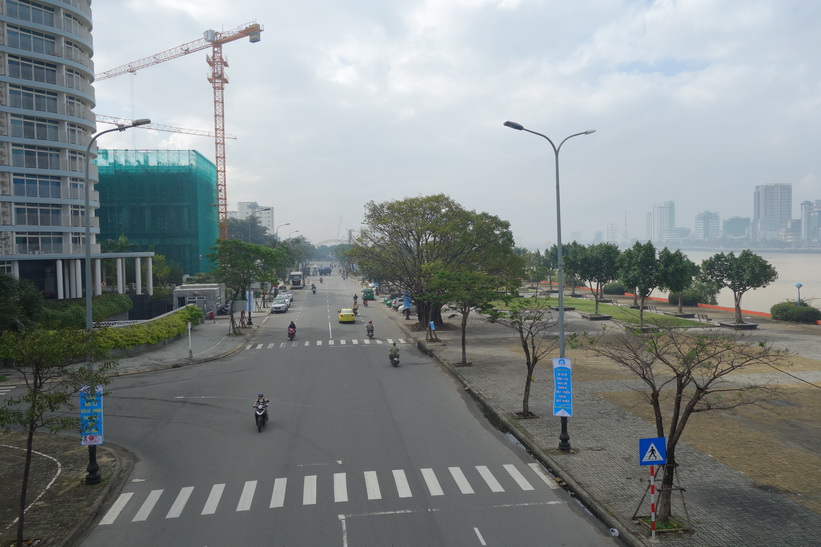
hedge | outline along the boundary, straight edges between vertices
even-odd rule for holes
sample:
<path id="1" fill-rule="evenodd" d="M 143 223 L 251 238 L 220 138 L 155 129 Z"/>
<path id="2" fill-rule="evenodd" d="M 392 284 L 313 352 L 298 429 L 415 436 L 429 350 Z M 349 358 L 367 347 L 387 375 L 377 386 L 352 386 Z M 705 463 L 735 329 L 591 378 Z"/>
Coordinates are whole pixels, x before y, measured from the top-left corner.
<path id="1" fill-rule="evenodd" d="M 136 346 L 157 344 L 187 332 L 187 322 L 198 324 L 204 316 L 202 310 L 194 306 L 187 306 L 152 322 L 131 325 L 117 328 L 105 328 L 100 330 L 99 341 L 100 347 L 106 350 L 131 348 Z"/>
<path id="2" fill-rule="evenodd" d="M 784 321 L 804 323 L 814 323 L 821 320 L 821 310 L 820 310 L 803 302 L 797 306 L 795 301 L 787 301 L 772 306 L 770 313 L 773 319 Z"/>
<path id="3" fill-rule="evenodd" d="M 619 282 L 613 282 L 605 285 L 602 292 L 606 295 L 624 295 L 625 291 L 623 284 Z"/>

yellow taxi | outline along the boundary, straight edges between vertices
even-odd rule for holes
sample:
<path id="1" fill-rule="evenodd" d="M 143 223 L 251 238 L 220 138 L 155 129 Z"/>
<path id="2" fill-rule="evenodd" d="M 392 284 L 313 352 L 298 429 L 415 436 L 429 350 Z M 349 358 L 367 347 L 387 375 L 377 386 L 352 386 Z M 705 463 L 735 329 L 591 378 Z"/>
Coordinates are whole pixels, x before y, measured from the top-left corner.
<path id="1" fill-rule="evenodd" d="M 344 308 L 338 311 L 338 319 L 339 323 L 346 323 L 344 322 L 355 323 L 355 315 L 352 309 Z"/>

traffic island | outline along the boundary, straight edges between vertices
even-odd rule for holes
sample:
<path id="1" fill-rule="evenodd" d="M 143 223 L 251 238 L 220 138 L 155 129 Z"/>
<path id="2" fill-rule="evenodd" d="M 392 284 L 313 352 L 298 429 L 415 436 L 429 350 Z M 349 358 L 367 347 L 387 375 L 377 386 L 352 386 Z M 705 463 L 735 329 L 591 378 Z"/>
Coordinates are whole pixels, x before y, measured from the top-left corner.
<path id="1" fill-rule="evenodd" d="M 613 316 L 604 314 L 586 313 L 581 313 L 582 318 L 592 321 L 611 320 Z"/>
<path id="2" fill-rule="evenodd" d="M 729 328 L 736 330 L 752 330 L 757 329 L 758 325 L 757 323 L 739 323 L 719 322 L 719 326 Z"/>

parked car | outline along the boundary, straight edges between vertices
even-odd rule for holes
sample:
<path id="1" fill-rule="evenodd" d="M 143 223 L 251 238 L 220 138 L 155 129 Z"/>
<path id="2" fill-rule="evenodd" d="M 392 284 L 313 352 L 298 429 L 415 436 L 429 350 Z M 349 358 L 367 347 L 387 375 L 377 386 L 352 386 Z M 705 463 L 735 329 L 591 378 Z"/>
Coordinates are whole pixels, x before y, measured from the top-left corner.
<path id="1" fill-rule="evenodd" d="M 277 296 L 273 301 L 271 307 L 271 313 L 283 313 L 288 311 L 290 304 L 289 300 L 285 297 Z"/>
<path id="2" fill-rule="evenodd" d="M 293 295 L 292 291 L 288 289 L 283 289 L 285 290 L 280 290 L 279 293 L 277 297 L 283 297 L 288 299 L 289 305 L 293 300 Z"/>
<path id="3" fill-rule="evenodd" d="M 348 308 L 344 308 L 338 311 L 338 317 L 339 323 L 349 322 L 350 323 L 355 323 L 356 317 L 352 309 Z"/>

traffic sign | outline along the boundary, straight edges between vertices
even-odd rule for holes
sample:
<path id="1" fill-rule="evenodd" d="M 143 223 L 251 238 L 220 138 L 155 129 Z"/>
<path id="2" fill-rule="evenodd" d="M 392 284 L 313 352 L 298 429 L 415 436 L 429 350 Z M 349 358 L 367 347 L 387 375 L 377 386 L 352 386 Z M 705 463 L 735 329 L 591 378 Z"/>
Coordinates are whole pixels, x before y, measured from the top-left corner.
<path id="1" fill-rule="evenodd" d="M 554 393 L 553 416 L 572 417 L 573 413 L 572 406 L 572 361 L 568 358 L 553 358 L 554 384 Z"/>
<path id="2" fill-rule="evenodd" d="M 651 438 L 639 439 L 639 455 L 640 465 L 662 465 L 666 464 L 666 438 L 662 437 L 658 438 Z"/>

